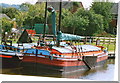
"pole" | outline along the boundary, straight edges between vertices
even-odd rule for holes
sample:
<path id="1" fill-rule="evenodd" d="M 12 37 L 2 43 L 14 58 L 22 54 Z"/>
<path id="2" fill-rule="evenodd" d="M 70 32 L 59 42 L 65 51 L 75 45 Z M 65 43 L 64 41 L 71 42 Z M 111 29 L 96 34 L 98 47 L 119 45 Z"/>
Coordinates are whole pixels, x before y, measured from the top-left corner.
<path id="1" fill-rule="evenodd" d="M 55 39 L 56 35 L 56 16 L 55 12 L 56 11 L 52 12 L 52 29 L 54 36 Z"/>
<path id="2" fill-rule="evenodd" d="M 60 32 L 61 28 L 61 18 L 62 6 L 62 0 L 60 0 L 60 4 L 59 11 L 59 29 L 58 29 Z"/>
<path id="3" fill-rule="evenodd" d="M 43 37 L 43 41 L 44 43 L 45 34 L 47 21 L 47 0 L 46 2 L 45 11 L 45 15 L 44 20 L 45 18 L 44 22 L 44 26 Z"/>
<path id="4" fill-rule="evenodd" d="M 62 0 L 60 0 L 59 13 L 59 23 L 58 34 L 60 32 L 61 28 L 61 18 L 62 6 Z M 57 47 L 58 46 L 60 45 L 60 40 L 58 39 Z"/>

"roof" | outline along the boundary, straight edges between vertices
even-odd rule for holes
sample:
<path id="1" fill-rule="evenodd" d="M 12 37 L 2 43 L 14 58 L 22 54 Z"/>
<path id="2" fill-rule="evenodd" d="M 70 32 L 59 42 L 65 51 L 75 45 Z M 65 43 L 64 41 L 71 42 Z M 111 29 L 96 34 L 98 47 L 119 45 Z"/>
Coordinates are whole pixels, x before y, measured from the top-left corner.
<path id="1" fill-rule="evenodd" d="M 5 18 L 10 19 L 6 14 L 0 14 L 0 19 Z"/>
<path id="2" fill-rule="evenodd" d="M 60 2 L 60 0 L 47 0 L 47 2 Z M 46 0 L 39 0 L 36 2 L 46 2 Z M 64 1 L 70 1 L 68 0 L 61 0 Z"/>
<path id="3" fill-rule="evenodd" d="M 113 3 L 113 5 L 111 9 L 111 13 L 114 14 L 118 14 L 118 3 Z"/>
<path id="4" fill-rule="evenodd" d="M 52 6 L 55 10 L 59 10 L 59 5 L 60 1 L 59 3 L 60 0 L 49 0 L 48 2 L 48 6 Z M 73 1 L 66 0 L 62 0 L 62 8 L 66 8 L 67 9 L 71 7 L 73 7 Z M 47 0 L 39 0 L 35 3 L 38 4 L 39 4 L 46 1 Z M 80 3 L 80 7 L 83 7 L 83 5 L 81 1 Z"/>

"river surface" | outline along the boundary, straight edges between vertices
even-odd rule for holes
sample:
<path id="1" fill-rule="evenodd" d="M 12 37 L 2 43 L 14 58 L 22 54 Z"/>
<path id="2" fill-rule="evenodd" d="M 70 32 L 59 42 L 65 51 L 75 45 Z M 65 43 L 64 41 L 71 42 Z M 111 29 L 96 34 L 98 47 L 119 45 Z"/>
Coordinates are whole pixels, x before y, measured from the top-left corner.
<path id="1" fill-rule="evenodd" d="M 48 72 L 44 70 L 45 71 L 41 70 L 37 70 L 34 68 L 23 68 L 21 67 L 9 69 L 1 69 L 3 74 L 17 75 L 21 75 L 34 76 L 50 77 L 61 78 L 66 78 L 79 79 L 90 80 L 105 81 L 113 81 L 114 79 L 114 75 L 115 63 L 115 59 L 108 59 L 106 63 L 103 67 L 99 67 L 91 70 L 89 70 L 78 72 L 63 74 L 61 75 L 60 73 L 60 75 L 55 73 L 55 75 L 53 71 L 52 72 Z"/>

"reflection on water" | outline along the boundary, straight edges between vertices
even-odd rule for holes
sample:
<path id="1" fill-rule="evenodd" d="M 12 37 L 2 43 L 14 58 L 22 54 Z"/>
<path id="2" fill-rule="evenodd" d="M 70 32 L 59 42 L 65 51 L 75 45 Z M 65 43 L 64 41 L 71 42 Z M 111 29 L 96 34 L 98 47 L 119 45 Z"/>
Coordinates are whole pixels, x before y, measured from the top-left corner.
<path id="1" fill-rule="evenodd" d="M 113 81 L 114 79 L 114 72 L 113 74 L 114 70 L 114 64 L 109 64 L 107 68 L 108 69 L 103 70 L 105 69 L 100 69 L 99 71 L 99 69 L 95 71 L 93 70 L 94 71 L 89 71 L 87 75 L 81 76 L 80 79 L 84 79 L 95 80 L 110 81 Z"/>
<path id="2" fill-rule="evenodd" d="M 108 81 L 113 81 L 114 79 L 114 75 L 115 63 L 115 59 L 108 59 L 106 64 L 102 67 L 96 69 L 90 70 L 88 72 L 84 72 L 86 73 L 82 76 L 78 78 L 83 79 L 95 80 Z"/>
<path id="3" fill-rule="evenodd" d="M 24 68 L 20 67 L 12 69 L 2 69 L 2 73 L 5 74 L 9 74 L 14 75 L 18 74 L 19 75 L 28 75 L 37 76 L 50 77 L 67 78 L 81 79 L 92 80 L 107 81 L 113 81 L 114 79 L 114 73 L 115 63 L 114 65 L 115 60 L 113 59 L 108 59 L 106 64 L 102 67 L 94 68 L 96 69 L 82 71 L 78 72 L 64 74 L 60 74 L 60 72 L 56 72 L 47 70 L 38 69 L 33 67 L 31 68 Z"/>

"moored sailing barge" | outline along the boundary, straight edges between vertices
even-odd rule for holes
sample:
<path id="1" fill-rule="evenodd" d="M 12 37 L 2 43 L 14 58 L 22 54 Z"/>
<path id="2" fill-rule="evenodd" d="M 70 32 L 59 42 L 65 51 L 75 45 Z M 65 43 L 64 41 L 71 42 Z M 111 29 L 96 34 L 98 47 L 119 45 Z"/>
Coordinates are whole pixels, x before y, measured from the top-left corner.
<path id="1" fill-rule="evenodd" d="M 52 21 L 53 19 L 52 27 L 54 35 L 53 41 L 54 39 L 54 44 L 48 43 L 48 41 L 46 46 L 45 43 L 44 39 L 45 35 L 43 33 L 43 41 L 38 43 L 41 45 L 39 46 L 34 46 L 34 48 L 26 50 L 23 54 L 24 54 L 22 61 L 22 66 L 27 67 L 31 66 L 31 67 L 35 66 L 39 69 L 51 71 L 66 72 L 70 72 L 83 70 L 90 69 L 94 68 L 99 65 L 104 65 L 104 64 L 108 57 L 108 53 L 102 46 L 84 45 L 74 45 L 70 43 L 64 42 L 62 42 L 66 40 L 68 41 L 75 40 L 80 41 L 83 37 L 75 35 L 67 34 L 61 32 L 60 30 L 61 20 L 60 22 L 61 14 L 61 3 L 60 1 L 60 6 L 59 29 L 58 33 L 56 35 L 55 17 L 55 11 L 52 7 L 48 8 L 46 7 L 46 12 L 49 8 L 48 12 L 49 10 L 52 14 Z M 46 24 L 47 23 L 43 24 L 46 25 Z M 47 2 L 46 3 L 47 5 Z"/>
<path id="2" fill-rule="evenodd" d="M 102 45 L 101 48 L 96 46 L 90 45 L 69 45 L 64 43 L 64 45 L 61 44 L 59 47 L 53 45 L 52 47 L 50 46 L 43 46 L 45 47 L 39 46 L 35 47 L 35 49 L 29 49 L 24 52 L 24 54 L 23 58 L 22 63 L 25 67 L 29 66 L 33 66 L 35 63 L 39 69 L 45 69 L 57 71 L 62 72 L 69 72 L 82 70 L 95 68 L 97 66 L 104 65 L 104 64 L 106 61 L 108 57 L 108 53 L 105 49 L 104 51 Z M 61 43 L 63 43 L 62 41 Z"/>

